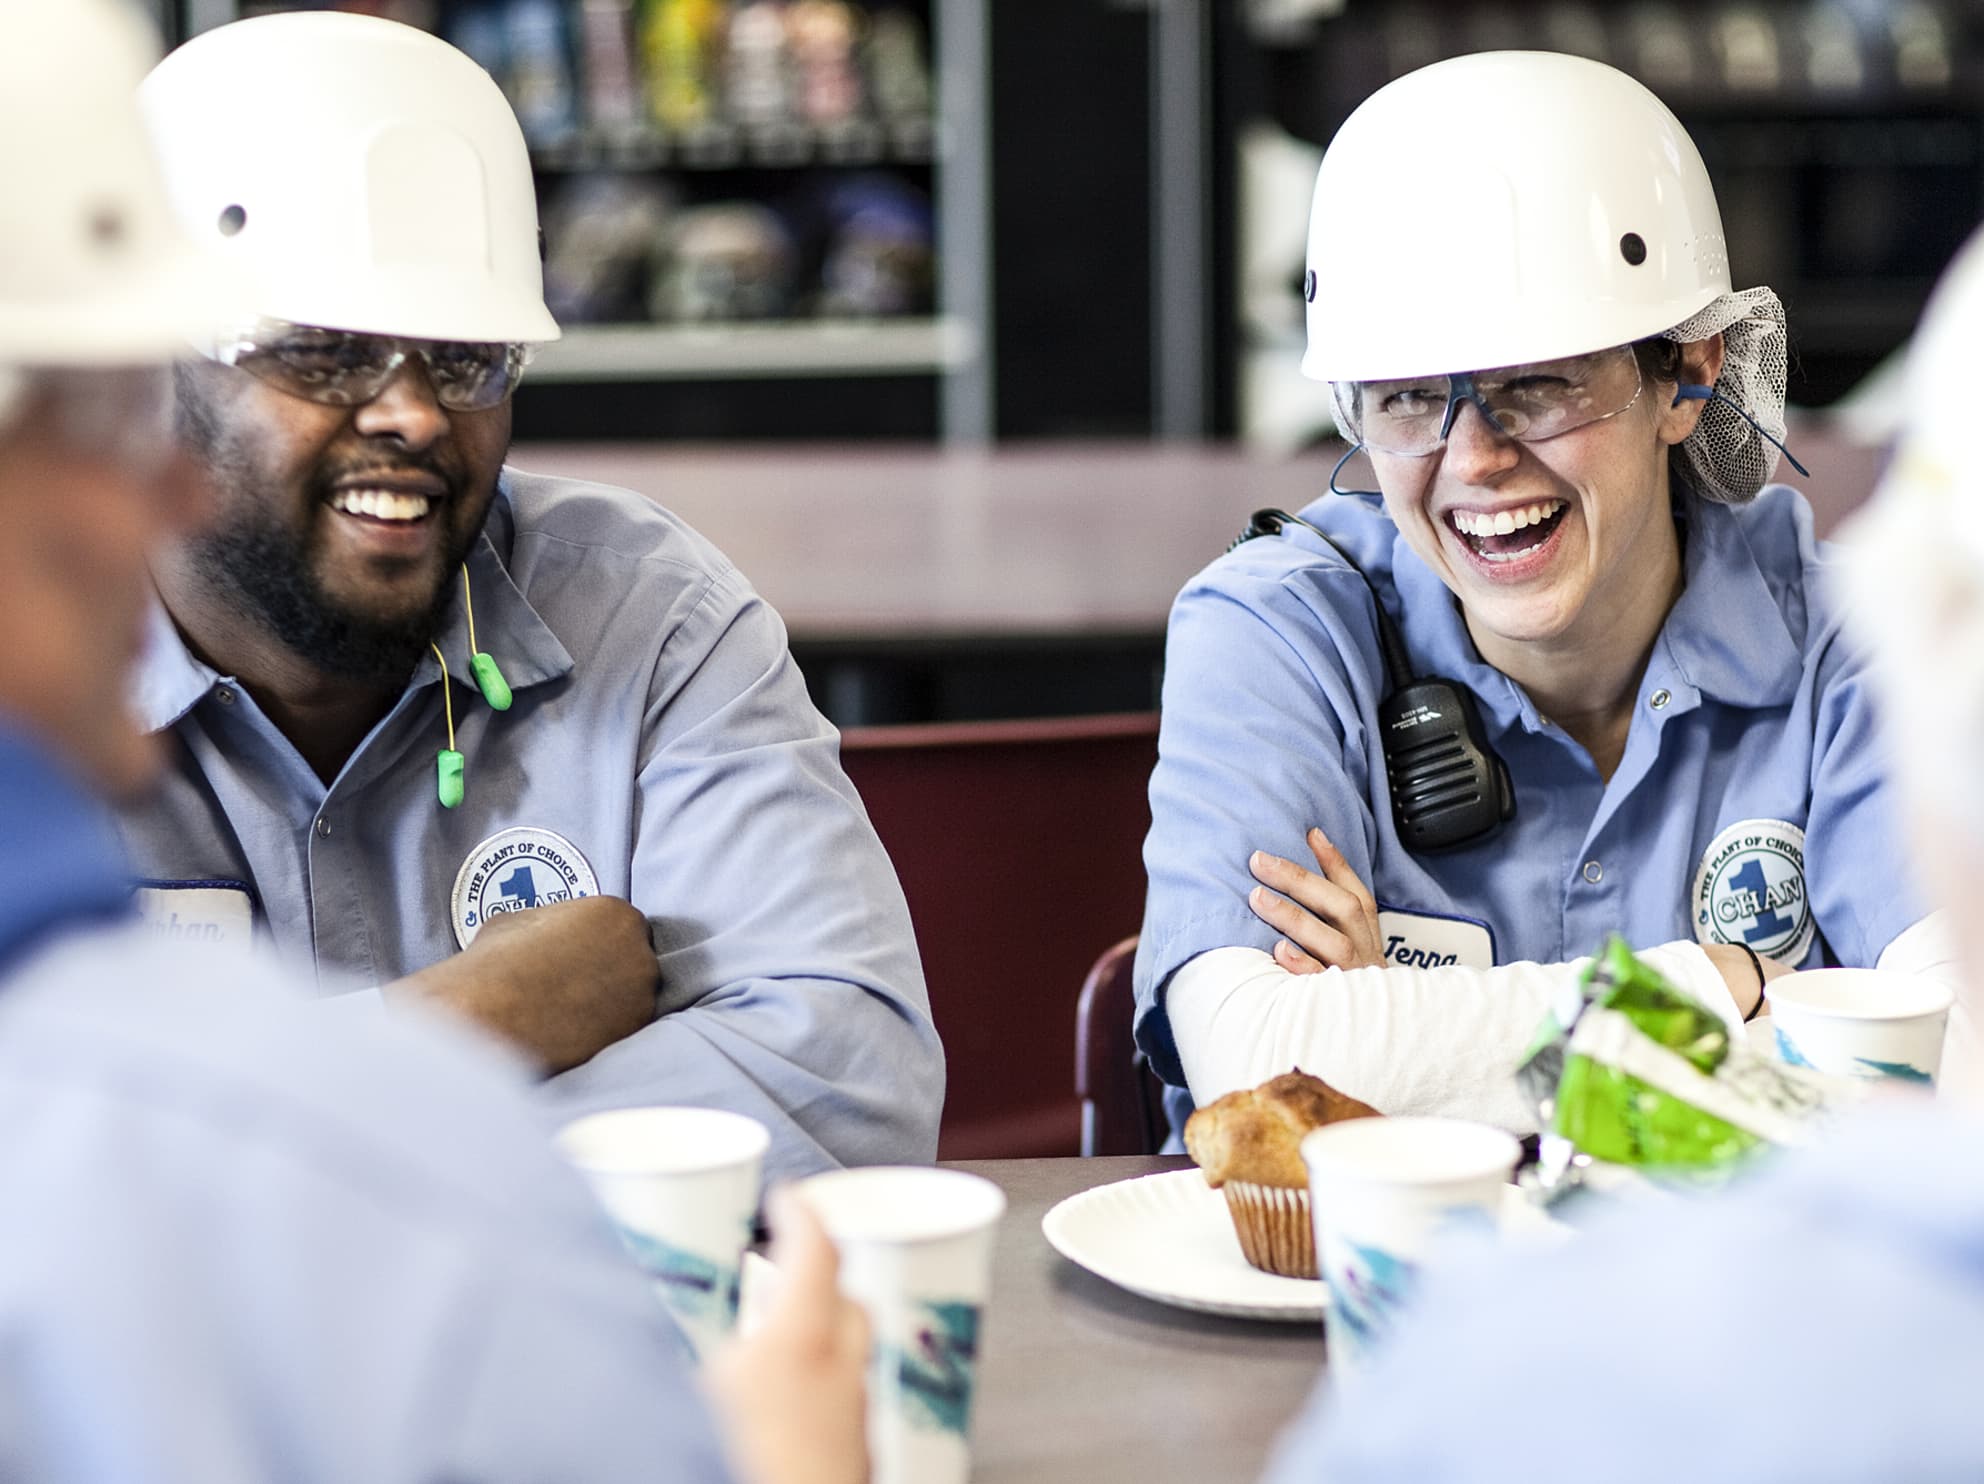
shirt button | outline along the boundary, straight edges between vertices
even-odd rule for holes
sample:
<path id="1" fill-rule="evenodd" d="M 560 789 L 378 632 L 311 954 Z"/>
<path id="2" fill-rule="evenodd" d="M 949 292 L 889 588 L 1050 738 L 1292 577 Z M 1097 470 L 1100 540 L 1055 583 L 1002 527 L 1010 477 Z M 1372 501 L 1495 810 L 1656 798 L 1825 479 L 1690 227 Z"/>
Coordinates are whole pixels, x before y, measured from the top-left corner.
<path id="1" fill-rule="evenodd" d="M 332 826 L 327 817 L 319 816 L 315 822 L 315 831 L 319 838 L 328 838 L 332 832 Z M 1587 867 L 1588 873 L 1591 868 Z"/>
<path id="2" fill-rule="evenodd" d="M 1603 869 L 1601 863 L 1594 859 L 1584 863 L 1582 870 L 1583 877 L 1588 883 L 1597 884 L 1603 879 Z"/>
<path id="3" fill-rule="evenodd" d="M 235 698 L 233 691 L 226 686 L 215 689 L 215 698 L 221 705 L 231 705 Z"/>
<path id="4" fill-rule="evenodd" d="M 1663 687 L 1653 692 L 1649 698 L 1649 704 L 1653 710 L 1660 710 L 1665 708 L 1671 700 L 1671 692 Z"/>

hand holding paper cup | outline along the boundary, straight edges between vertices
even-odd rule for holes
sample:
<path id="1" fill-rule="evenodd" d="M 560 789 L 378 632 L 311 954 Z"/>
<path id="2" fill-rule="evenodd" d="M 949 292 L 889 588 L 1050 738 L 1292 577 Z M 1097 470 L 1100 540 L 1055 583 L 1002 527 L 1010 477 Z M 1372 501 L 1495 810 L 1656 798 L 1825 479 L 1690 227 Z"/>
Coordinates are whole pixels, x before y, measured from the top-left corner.
<path id="1" fill-rule="evenodd" d="M 838 1254 L 811 1208 L 788 1189 L 770 1191 L 766 1202 L 778 1279 L 775 1291 L 756 1295 L 763 1305 L 758 1325 L 741 1324 L 739 1337 L 705 1359 L 702 1375 L 742 1480 L 805 1481 L 809 1484 L 867 1484 L 869 1477 L 865 1400 L 871 1334 L 864 1309 L 838 1289 Z"/>
<path id="2" fill-rule="evenodd" d="M 1318 1129 L 1304 1137 L 1300 1151 L 1309 1171 L 1320 1269 L 1330 1297 L 1325 1327 L 1329 1367 L 1338 1378 L 1357 1373 L 1410 1298 L 1427 1255 L 1443 1240 L 1468 1229 L 1494 1232 L 1509 1177 L 1520 1155 L 1519 1141 L 1504 1131 L 1480 1124 L 1441 1118 L 1401 1117 L 1352 1120 Z"/>
<path id="3" fill-rule="evenodd" d="M 879 1167 L 837 1171 L 805 1179 L 794 1188 L 817 1214 L 841 1254 L 840 1288 L 867 1310 L 873 1335 L 868 1385 L 868 1434 L 874 1484 L 963 1484 L 969 1473 L 968 1428 L 984 1308 L 988 1297 L 993 1239 L 1006 1199 L 994 1183 L 964 1172 L 923 1167 Z"/>
<path id="4" fill-rule="evenodd" d="M 753 1118 L 720 1110 L 685 1107 L 645 1107 L 609 1111 L 581 1118 L 560 1131 L 555 1142 L 565 1157 L 585 1174 L 637 1263 L 646 1272 L 698 1358 L 704 1356 L 736 1325 L 742 1253 L 751 1240 L 768 1131 Z"/>
<path id="5" fill-rule="evenodd" d="M 1829 968 L 1781 976 L 1770 985 L 1771 1024 L 1777 1053 L 1782 1060 L 1838 1076 L 1932 1085 L 1939 1073 L 1946 1027 L 1954 996 L 1948 988 L 1920 977 L 1873 969 Z"/>

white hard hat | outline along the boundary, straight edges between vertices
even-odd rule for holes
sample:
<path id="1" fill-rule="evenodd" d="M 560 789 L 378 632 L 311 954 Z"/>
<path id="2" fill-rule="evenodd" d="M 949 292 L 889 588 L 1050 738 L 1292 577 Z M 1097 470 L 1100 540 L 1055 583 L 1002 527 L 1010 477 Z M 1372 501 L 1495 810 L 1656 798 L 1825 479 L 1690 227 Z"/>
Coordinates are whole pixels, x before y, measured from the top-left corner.
<path id="1" fill-rule="evenodd" d="M 146 81 L 140 96 L 181 222 L 199 239 L 212 241 L 248 283 L 258 315 L 324 327 L 425 339 L 542 342 L 560 334 L 543 300 L 536 203 L 527 148 L 516 118 L 492 78 L 458 49 L 414 27 L 350 13 L 282 13 L 228 24 L 194 38 L 166 58 Z"/>
<path id="2" fill-rule="evenodd" d="M 1625 73 L 1586 58 L 1538 52 L 1489 52 L 1439 62 L 1398 78 L 1360 104 L 1330 142 L 1316 181 L 1308 243 L 1306 375 L 1336 381 L 1405 377 L 1496 367 L 1583 353 L 1659 334 L 1691 318 L 1732 287 L 1721 220 L 1706 170 L 1691 139 L 1661 100 Z"/>
<path id="3" fill-rule="evenodd" d="M 175 228 L 136 106 L 136 90 L 158 48 L 130 7 L 105 0 L 0 0 L 0 366 L 92 366 L 164 361 L 213 314 L 221 279 Z"/>

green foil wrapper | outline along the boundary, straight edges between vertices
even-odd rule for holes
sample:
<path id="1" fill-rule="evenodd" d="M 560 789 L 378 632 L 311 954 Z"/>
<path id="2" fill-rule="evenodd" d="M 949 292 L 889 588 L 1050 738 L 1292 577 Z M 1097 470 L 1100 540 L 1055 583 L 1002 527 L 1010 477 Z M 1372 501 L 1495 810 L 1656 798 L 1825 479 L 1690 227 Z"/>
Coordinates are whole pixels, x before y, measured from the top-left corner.
<path id="1" fill-rule="evenodd" d="M 1845 1089 L 1836 1080 L 1775 1062 L 1734 1039 L 1722 1018 L 1644 964 L 1615 935 L 1592 961 L 1575 993 L 1549 1015 L 1518 1075 L 1547 1129 L 1589 1159 L 1682 1178 L 1725 1174 L 1762 1147 L 1805 1142 Z"/>

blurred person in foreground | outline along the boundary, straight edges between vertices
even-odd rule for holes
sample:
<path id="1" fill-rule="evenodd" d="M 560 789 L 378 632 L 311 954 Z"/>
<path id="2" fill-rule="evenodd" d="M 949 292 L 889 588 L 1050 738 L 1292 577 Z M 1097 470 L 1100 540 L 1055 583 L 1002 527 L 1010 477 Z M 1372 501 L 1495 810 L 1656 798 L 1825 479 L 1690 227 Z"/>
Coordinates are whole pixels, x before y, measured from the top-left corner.
<path id="1" fill-rule="evenodd" d="M 1164 1078 L 1202 1102 L 1299 1065 L 1383 1112 L 1455 1114 L 1530 1133 L 1536 1119 L 1512 1075 L 1549 1003 L 1615 931 L 1733 1024 L 1758 1012 L 1775 973 L 1839 964 L 1945 977 L 1948 935 L 1914 890 L 1860 653 L 1822 581 L 1832 558 L 1799 491 L 1769 482 L 1780 452 L 1786 379 L 1784 310 L 1770 288 L 1734 289 L 1717 199 L 1702 158 L 1671 110 L 1634 78 L 1591 59 L 1541 52 L 1494 52 L 1451 58 L 1393 80 L 1358 107 L 1330 143 L 1313 188 L 1306 375 L 1326 382 L 1345 436 L 1368 452 L 1376 489 L 1333 489 L 1291 521 L 1274 513 L 1184 588 L 1168 624 L 1160 761 L 1151 782 L 1150 886 L 1137 966 L 1137 1037 Z M 1483 140 L 1441 168 L 1423 140 Z"/>
<path id="2" fill-rule="evenodd" d="M 532 169 L 518 121 L 491 76 L 437 36 L 376 17 L 324 12 L 266 15 L 207 30 L 164 58 L 140 95 L 180 222 L 239 279 L 249 310 L 175 370 L 181 431 L 218 496 L 215 521 L 153 564 L 161 608 L 138 680 L 142 720 L 169 744 L 163 786 L 122 816 L 150 916 L 209 938 L 251 937 L 316 966 L 324 992 L 350 981 L 443 1006 L 505 1036 L 538 1063 L 549 1118 L 646 1103 L 699 1104 L 748 1114 L 770 1128 L 770 1174 L 933 1158 L 945 1074 L 905 903 L 891 865 L 838 761 L 838 733 L 812 706 L 776 615 L 710 543 L 641 494 L 507 468 L 512 395 L 535 346 L 560 335 L 544 303 Z"/>
<path id="3" fill-rule="evenodd" d="M 1492 1259 L 1430 1277 L 1416 1309 L 1371 1372 L 1337 1403 L 1326 1386 L 1280 1448 L 1271 1484 L 1392 1480 L 1659 1481 L 1972 1481 L 1984 1478 L 1984 1349 L 1984 1124 L 1974 1096 L 1932 1102 L 1905 1095 L 1862 1113 L 1829 1148 L 1779 1157 L 1724 1196 L 1647 1208 L 1549 1252 Z M 1876 498 L 1841 536 L 1843 589 L 1852 620 L 1873 648 L 1876 691 L 1888 712 L 1915 865 L 1954 919 L 1964 1000 L 1973 1019 L 1984 1006 L 1984 616 L 1984 477 L 1969 370 L 1984 329 L 1984 236 L 1968 245 L 1932 301 L 1910 359 L 1908 413 L 1902 445 Z M 1945 1058 L 1969 1054 L 1953 1039 Z"/>
<path id="4" fill-rule="evenodd" d="M 141 923 L 100 794 L 125 794 L 155 772 L 157 747 L 115 699 L 143 636 L 152 548 L 200 514 L 206 493 L 172 443 L 163 364 L 213 295 L 213 275 L 175 233 L 134 100 L 151 48 L 137 20 L 107 0 L 0 0 L 0 628 L 0 1072 L 0 1478 L 47 1481 L 659 1480 L 761 1484 L 855 1484 L 864 1477 L 861 1314 L 836 1294 L 833 1249 L 808 1215 L 779 1209 L 789 1285 L 763 1332 L 712 1360 L 699 1397 L 675 1331 L 578 1180 L 545 1146 L 521 1064 L 498 1044 L 414 1014 L 401 1018 L 328 1016 L 247 956 L 196 950 Z"/>

